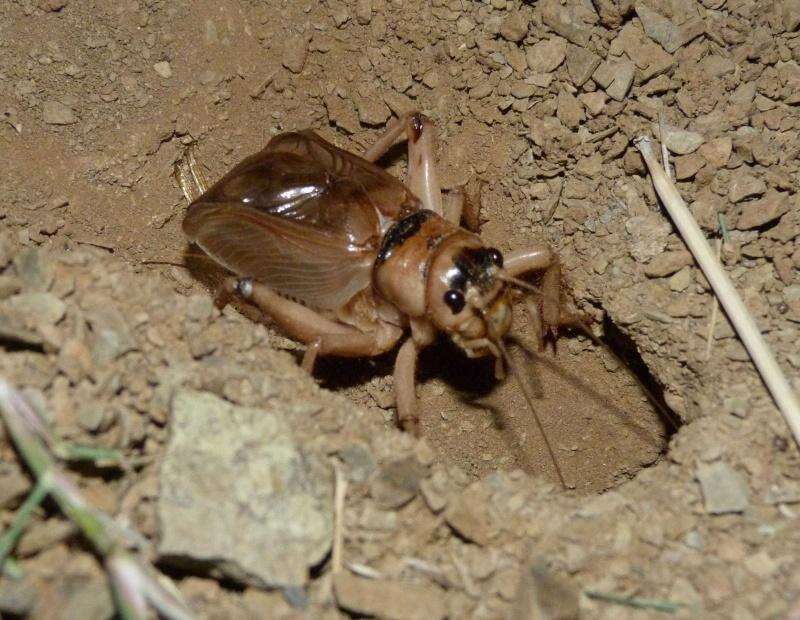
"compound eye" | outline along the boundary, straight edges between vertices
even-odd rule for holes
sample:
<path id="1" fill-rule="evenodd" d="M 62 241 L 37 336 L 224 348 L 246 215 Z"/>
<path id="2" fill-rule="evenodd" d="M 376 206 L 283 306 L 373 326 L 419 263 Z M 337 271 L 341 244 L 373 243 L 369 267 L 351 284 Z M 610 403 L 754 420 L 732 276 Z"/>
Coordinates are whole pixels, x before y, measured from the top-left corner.
<path id="1" fill-rule="evenodd" d="M 501 253 L 498 249 L 494 248 L 488 248 L 487 252 L 490 259 L 497 267 L 502 268 L 503 266 L 503 257 Z"/>
<path id="2" fill-rule="evenodd" d="M 451 289 L 444 294 L 444 302 L 451 310 L 453 314 L 457 314 L 462 311 L 465 306 L 465 298 L 463 292 Z"/>

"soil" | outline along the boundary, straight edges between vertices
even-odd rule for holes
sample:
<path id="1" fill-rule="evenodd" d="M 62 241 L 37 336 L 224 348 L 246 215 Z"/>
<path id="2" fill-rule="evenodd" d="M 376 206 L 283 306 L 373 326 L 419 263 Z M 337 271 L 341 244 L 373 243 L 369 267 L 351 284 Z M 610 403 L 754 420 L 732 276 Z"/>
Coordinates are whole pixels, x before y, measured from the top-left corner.
<path id="1" fill-rule="evenodd" d="M 591 592 L 676 603 L 681 617 L 778 618 L 800 609 L 800 540 L 794 527 L 800 494 L 797 447 L 690 255 L 658 203 L 632 138 L 664 133 L 679 188 L 709 237 L 721 236 L 721 258 L 796 388 L 800 387 L 800 305 L 798 88 L 800 84 L 800 11 L 792 1 L 707 0 L 562 2 L 373 0 L 309 2 L 21 0 L 0 5 L 0 102 L 5 121 L 0 127 L 0 314 L 4 317 L 0 371 L 40 405 L 60 435 L 76 443 L 117 447 L 141 465 L 127 471 L 74 471 L 90 501 L 156 542 L 159 468 L 170 436 L 170 397 L 178 385 L 211 391 L 238 405 L 263 406 L 271 399 L 255 390 L 260 373 L 281 378 L 280 398 L 313 411 L 307 422 L 288 421 L 296 440 L 344 463 L 351 481 L 344 518 L 346 574 L 376 577 L 367 592 L 332 576 L 328 559 L 310 573 L 302 597 L 229 581 L 157 558 L 201 617 L 338 617 L 349 614 L 409 617 L 400 604 L 381 603 L 397 582 L 419 590 L 418 606 L 430 617 L 532 617 L 548 606 L 544 591 L 559 591 L 552 617 L 568 617 L 575 606 L 584 617 L 649 617 L 658 611 L 591 598 Z M 522 306 L 515 313 L 518 357 L 535 392 L 535 410 L 568 484 L 562 490 L 538 425 L 513 377 L 497 382 L 491 363 L 467 359 L 445 338 L 425 352 L 419 370 L 423 439 L 417 441 L 395 430 L 390 354 L 373 360 L 322 360 L 314 378 L 343 399 L 335 401 L 292 365 L 299 348 L 248 308 L 212 310 L 207 287 L 182 266 L 190 250 L 179 226 L 186 205 L 172 171 L 189 146 L 213 180 L 282 131 L 307 128 L 356 153 L 374 141 L 390 119 L 414 108 L 435 120 L 443 187 L 480 187 L 480 233 L 487 243 L 506 251 L 544 240 L 556 248 L 564 266 L 564 292 L 610 349 L 597 347 L 581 333 L 562 333 L 553 347 L 538 351 Z M 32 598 L 20 608 L 0 580 L 0 610 L 38 618 L 107 617 L 113 612 L 103 572 L 53 505 L 44 505 L 17 551 Z M 425 468 L 409 502 L 382 504 L 370 477 L 360 480 L 343 454 L 354 445 L 367 452 L 377 475 L 408 455 Z M 0 524 L 9 525 L 30 484 L 9 441 L 3 439 L 0 475 Z M 400 147 L 383 163 L 402 178 L 405 158 Z M 711 487 L 734 489 L 730 494 L 715 504 Z"/>

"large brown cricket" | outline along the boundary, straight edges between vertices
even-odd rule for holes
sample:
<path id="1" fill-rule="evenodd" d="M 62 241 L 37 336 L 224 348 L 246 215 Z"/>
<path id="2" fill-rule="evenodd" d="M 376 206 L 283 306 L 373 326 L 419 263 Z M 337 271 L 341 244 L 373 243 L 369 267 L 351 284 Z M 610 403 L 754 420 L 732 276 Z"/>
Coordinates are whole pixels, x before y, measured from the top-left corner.
<path id="1" fill-rule="evenodd" d="M 394 348 L 401 341 L 393 372 L 399 424 L 416 433 L 418 421 L 415 391 L 415 371 L 419 351 L 433 342 L 438 331 L 446 333 L 470 357 L 495 356 L 499 374 L 505 362 L 515 369 L 503 343 L 512 323 L 510 287 L 533 288 L 516 277 L 529 272 L 543 271 L 538 317 L 544 332 L 576 320 L 560 306 L 560 262 L 545 243 L 512 252 L 504 258 L 497 249 L 487 247 L 478 235 L 460 226 L 463 201 L 454 200 L 445 213 L 433 155 L 434 128 L 430 120 L 417 112 L 398 118 L 362 157 L 341 150 L 309 131 L 276 135 L 262 151 L 244 160 L 207 191 L 193 165 L 178 170 L 178 178 L 190 204 L 182 225 L 187 237 L 234 275 L 223 283 L 223 290 L 254 302 L 290 336 L 308 345 L 301 365 L 311 373 L 317 355 L 353 357 L 377 356 Z M 408 179 L 405 185 L 374 164 L 403 133 L 408 141 Z M 519 382 L 532 408 L 531 396 L 524 380 Z"/>

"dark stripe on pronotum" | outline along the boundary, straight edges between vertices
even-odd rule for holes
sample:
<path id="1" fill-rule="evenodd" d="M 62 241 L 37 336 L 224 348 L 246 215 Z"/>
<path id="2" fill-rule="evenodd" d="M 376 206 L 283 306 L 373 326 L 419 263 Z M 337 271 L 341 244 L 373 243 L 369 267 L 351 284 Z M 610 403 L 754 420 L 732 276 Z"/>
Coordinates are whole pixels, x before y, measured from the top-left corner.
<path id="1" fill-rule="evenodd" d="M 408 239 L 417 233 L 425 222 L 434 214 L 428 210 L 420 210 L 414 212 L 393 224 L 387 231 L 383 237 L 376 260 L 378 264 L 383 262 L 388 259 L 395 248 L 401 245 Z"/>

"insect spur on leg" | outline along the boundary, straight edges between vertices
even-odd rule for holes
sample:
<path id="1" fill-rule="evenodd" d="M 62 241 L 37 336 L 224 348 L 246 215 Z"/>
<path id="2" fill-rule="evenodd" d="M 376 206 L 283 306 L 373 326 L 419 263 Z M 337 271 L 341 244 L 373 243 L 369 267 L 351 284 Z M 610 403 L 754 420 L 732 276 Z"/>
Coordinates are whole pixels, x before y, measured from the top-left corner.
<path id="1" fill-rule="evenodd" d="M 399 117 L 361 157 L 338 148 L 308 130 L 277 135 L 260 152 L 245 159 L 205 192 L 193 163 L 177 175 L 190 204 L 182 225 L 185 234 L 214 260 L 234 274 L 223 286 L 225 293 L 244 296 L 270 316 L 288 335 L 308 345 L 301 365 L 311 373 L 317 355 L 352 357 L 376 356 L 399 346 L 394 371 L 398 421 L 403 429 L 418 433 L 415 375 L 419 351 L 433 342 L 438 331 L 446 333 L 469 357 L 495 356 L 498 372 L 506 364 L 518 375 L 503 342 L 512 324 L 512 287 L 532 288 L 518 277 L 528 272 L 544 271 L 539 311 L 543 334 L 573 320 L 560 306 L 560 266 L 556 256 L 545 243 L 514 251 L 505 257 L 476 234 L 459 226 L 463 202 L 445 211 L 433 157 L 434 128 L 430 120 L 418 112 Z M 403 135 L 408 140 L 408 181 L 404 184 L 374 163 Z M 532 409 L 531 397 L 525 381 L 519 382 Z"/>

